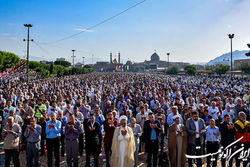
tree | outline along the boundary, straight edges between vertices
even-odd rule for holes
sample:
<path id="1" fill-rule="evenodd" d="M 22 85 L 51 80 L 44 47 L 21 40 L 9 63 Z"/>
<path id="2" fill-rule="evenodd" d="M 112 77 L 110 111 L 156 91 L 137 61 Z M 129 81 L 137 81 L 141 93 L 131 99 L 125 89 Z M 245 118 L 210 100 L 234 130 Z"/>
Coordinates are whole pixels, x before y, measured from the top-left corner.
<path id="1" fill-rule="evenodd" d="M 8 52 L 2 51 L 0 51 L 0 64 L 1 62 L 0 66 L 1 70 L 6 70 L 7 68 L 11 68 L 18 65 L 20 62 L 20 56 L 19 58 L 16 54 Z"/>
<path id="2" fill-rule="evenodd" d="M 168 68 L 166 72 L 166 73 L 170 75 L 174 75 L 178 74 L 179 70 L 178 66 L 173 66 L 169 68 Z"/>
<path id="3" fill-rule="evenodd" d="M 248 63 L 243 63 L 239 65 L 239 69 L 244 73 L 242 74 L 249 75 L 250 73 L 250 64 Z"/>
<path id="4" fill-rule="evenodd" d="M 222 74 L 226 74 L 226 73 L 230 68 L 230 66 L 225 64 L 222 64 L 218 66 L 215 68 L 216 75 L 217 74 L 221 76 Z"/>
<path id="5" fill-rule="evenodd" d="M 41 66 L 40 62 L 34 61 L 29 61 L 29 69 L 35 69 L 39 67 L 41 67 Z"/>
<path id="6" fill-rule="evenodd" d="M 72 64 L 70 62 L 62 60 L 58 60 L 54 62 L 54 65 L 61 65 L 65 67 L 68 67 Z"/>
<path id="7" fill-rule="evenodd" d="M 194 65 L 187 65 L 187 67 L 186 65 L 184 69 L 186 70 L 186 74 L 191 75 L 195 75 L 196 71 L 196 66 Z"/>

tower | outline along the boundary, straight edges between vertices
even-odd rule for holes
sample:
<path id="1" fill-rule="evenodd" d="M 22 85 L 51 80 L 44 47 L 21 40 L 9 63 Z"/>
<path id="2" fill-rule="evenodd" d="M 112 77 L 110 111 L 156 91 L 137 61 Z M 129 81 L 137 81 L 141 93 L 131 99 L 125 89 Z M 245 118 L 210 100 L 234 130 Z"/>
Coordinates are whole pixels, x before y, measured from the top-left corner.
<path id="1" fill-rule="evenodd" d="M 118 54 L 118 64 L 120 64 L 120 51 Z"/>
<path id="2" fill-rule="evenodd" d="M 112 59 L 112 53 L 110 51 L 110 64 L 113 64 Z"/>

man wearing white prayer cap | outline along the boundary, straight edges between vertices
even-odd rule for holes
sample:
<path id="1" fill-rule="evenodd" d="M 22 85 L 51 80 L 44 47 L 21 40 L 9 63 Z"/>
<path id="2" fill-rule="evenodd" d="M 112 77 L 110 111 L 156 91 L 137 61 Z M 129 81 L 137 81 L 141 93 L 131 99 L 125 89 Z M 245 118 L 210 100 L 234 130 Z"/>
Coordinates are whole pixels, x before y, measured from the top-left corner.
<path id="1" fill-rule="evenodd" d="M 111 165 L 111 167 L 133 167 L 134 165 L 134 158 L 135 146 L 133 130 L 129 127 L 127 125 L 127 116 L 123 115 L 119 118 L 119 122 L 120 126 L 117 128 L 116 128 L 113 136 L 112 145 Z"/>
<path id="2" fill-rule="evenodd" d="M 178 167 L 184 167 L 186 163 L 186 159 L 185 157 L 187 146 L 187 133 L 185 127 L 180 121 L 180 116 L 178 115 L 174 115 L 173 117 L 174 123 L 170 125 L 168 134 L 169 138 L 168 142 L 169 150 L 169 157 L 171 166 Z"/>

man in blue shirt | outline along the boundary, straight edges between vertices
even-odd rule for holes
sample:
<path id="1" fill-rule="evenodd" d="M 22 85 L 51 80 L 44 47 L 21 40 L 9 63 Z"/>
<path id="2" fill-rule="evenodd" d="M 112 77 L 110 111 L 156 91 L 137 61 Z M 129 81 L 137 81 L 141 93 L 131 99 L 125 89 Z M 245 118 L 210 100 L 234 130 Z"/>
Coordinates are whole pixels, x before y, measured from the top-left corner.
<path id="1" fill-rule="evenodd" d="M 218 127 L 216 126 L 215 125 L 215 121 L 214 119 L 210 119 L 209 123 L 211 124 L 209 126 L 208 124 L 206 131 L 207 147 L 207 153 L 214 153 L 218 151 L 219 149 L 219 141 L 221 137 L 220 136 L 220 132 Z M 210 165 L 212 159 L 212 166 L 215 167 L 217 166 L 217 162 L 218 156 L 217 154 L 211 157 L 209 155 L 207 158 L 207 166 L 211 166 Z"/>
<path id="2" fill-rule="evenodd" d="M 41 126 L 35 123 L 37 122 L 35 117 L 31 117 L 33 118 L 30 118 L 30 125 L 27 125 L 26 129 L 24 133 L 25 138 L 26 136 L 27 144 L 27 165 L 28 167 L 32 167 L 33 165 L 33 157 L 34 159 L 34 166 L 37 167 L 39 166 L 39 150 L 40 146 L 41 132 Z"/>
<path id="3" fill-rule="evenodd" d="M 61 122 L 57 120 L 56 119 L 56 113 L 53 112 L 51 115 L 51 120 L 46 123 L 46 141 L 47 147 L 48 167 L 52 167 L 52 151 L 54 152 L 55 160 L 56 158 L 55 166 L 58 167 L 60 166 L 60 162 L 59 151 L 60 144 L 61 126 Z"/>

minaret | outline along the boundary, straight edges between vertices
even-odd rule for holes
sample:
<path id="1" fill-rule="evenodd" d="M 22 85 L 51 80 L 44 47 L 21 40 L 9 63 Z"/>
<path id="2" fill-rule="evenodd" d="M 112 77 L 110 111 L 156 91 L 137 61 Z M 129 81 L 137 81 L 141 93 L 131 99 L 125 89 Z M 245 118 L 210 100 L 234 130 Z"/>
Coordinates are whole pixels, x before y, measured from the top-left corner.
<path id="1" fill-rule="evenodd" d="M 113 64 L 112 59 L 112 53 L 110 51 L 110 64 Z"/>
<path id="2" fill-rule="evenodd" d="M 118 54 L 118 64 L 120 64 L 120 51 Z"/>

